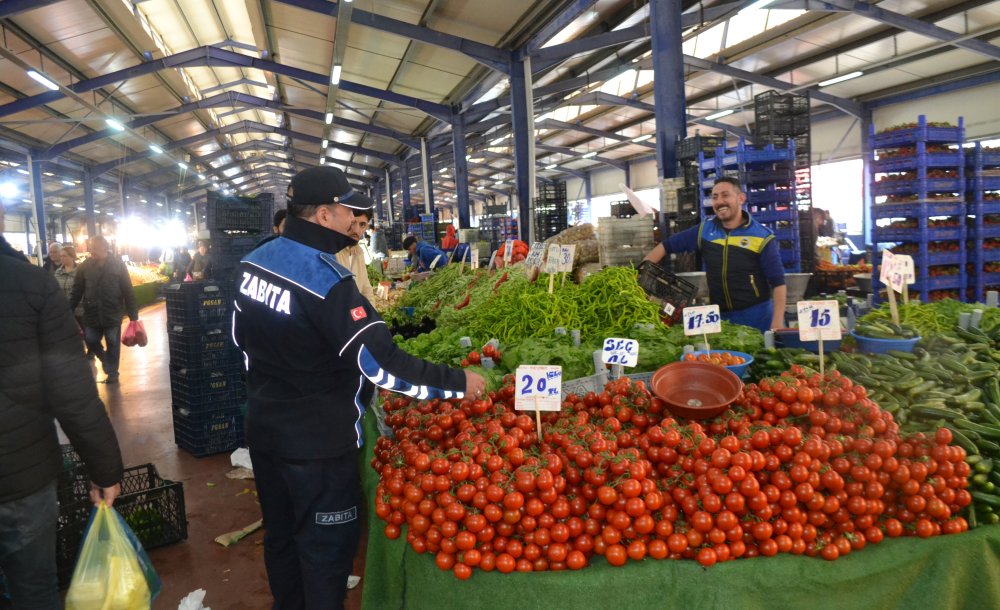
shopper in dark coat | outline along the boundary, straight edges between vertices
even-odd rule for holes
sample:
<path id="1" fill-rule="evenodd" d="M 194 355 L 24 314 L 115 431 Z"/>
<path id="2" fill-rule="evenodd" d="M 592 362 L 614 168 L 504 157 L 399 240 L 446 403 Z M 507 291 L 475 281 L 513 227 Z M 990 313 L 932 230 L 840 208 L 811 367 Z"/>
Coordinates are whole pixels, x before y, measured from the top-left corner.
<path id="1" fill-rule="evenodd" d="M 185 247 L 179 247 L 175 249 L 172 262 L 173 268 L 173 279 L 178 282 L 184 282 L 188 267 L 191 263 L 191 257 L 188 251 Z"/>
<path id="2" fill-rule="evenodd" d="M 101 361 L 106 377 L 102 382 L 112 384 L 118 382 L 121 341 L 121 320 L 125 312 L 132 321 L 138 320 L 138 310 L 128 271 L 121 259 L 110 255 L 107 241 L 101 235 L 90 239 L 91 257 L 78 266 L 70 306 L 72 310 L 83 300 L 83 319 L 85 340 L 89 349 L 94 352 Z M 107 346 L 102 346 L 102 337 Z"/>
<path id="3" fill-rule="evenodd" d="M 58 514 L 56 480 L 63 464 L 54 419 L 58 422 L 85 463 L 92 483 L 91 501 L 112 504 L 118 493 L 123 468 L 119 446 L 79 344 L 78 328 L 66 299 L 52 275 L 16 257 L 0 254 L 0 347 L 0 568 L 7 577 L 15 608 L 61 608 L 56 571 L 56 537 Z"/>

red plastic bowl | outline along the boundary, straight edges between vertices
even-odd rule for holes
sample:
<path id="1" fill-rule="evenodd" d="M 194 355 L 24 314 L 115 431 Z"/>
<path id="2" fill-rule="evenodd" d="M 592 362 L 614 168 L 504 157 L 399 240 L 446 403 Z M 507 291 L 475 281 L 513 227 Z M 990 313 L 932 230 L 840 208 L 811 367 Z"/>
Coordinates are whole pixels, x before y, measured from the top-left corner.
<path id="1" fill-rule="evenodd" d="M 651 378 L 651 391 L 664 402 L 671 413 L 679 417 L 698 420 L 713 418 L 725 412 L 729 406 L 739 395 L 743 386 L 742 381 L 730 371 L 722 367 L 700 362 L 675 362 L 658 369 Z"/>

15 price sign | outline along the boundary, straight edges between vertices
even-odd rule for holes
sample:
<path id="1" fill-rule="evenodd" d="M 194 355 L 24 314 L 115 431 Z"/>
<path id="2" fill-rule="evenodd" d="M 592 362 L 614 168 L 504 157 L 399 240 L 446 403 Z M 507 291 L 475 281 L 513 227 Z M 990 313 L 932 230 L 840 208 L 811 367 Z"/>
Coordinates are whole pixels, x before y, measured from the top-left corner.
<path id="1" fill-rule="evenodd" d="M 620 365 L 625 366 L 632 367 L 636 365 L 639 351 L 639 344 L 636 340 L 620 338 L 607 338 L 604 342 L 602 353 L 602 362 L 606 364 Z"/>
<path id="2" fill-rule="evenodd" d="M 800 341 L 832 340 L 840 340 L 842 335 L 839 312 L 839 303 L 835 299 L 825 301 L 801 301 L 797 303 Z"/>
<path id="3" fill-rule="evenodd" d="M 707 305 L 703 306 L 697 306 L 687 307 L 683 309 L 683 316 L 684 332 L 685 336 L 717 333 L 721 332 L 721 319 L 720 310 L 718 305 Z"/>
<path id="4" fill-rule="evenodd" d="M 516 368 L 515 410 L 559 411 L 561 407 L 561 393 L 562 371 L 560 366 L 538 365 L 523 365 Z"/>

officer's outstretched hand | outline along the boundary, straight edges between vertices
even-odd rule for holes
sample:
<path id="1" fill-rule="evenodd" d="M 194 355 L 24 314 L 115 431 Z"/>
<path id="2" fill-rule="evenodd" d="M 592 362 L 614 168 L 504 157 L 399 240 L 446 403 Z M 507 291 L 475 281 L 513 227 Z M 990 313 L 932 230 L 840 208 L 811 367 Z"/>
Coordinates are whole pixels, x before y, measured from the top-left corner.
<path id="1" fill-rule="evenodd" d="M 485 391 L 485 381 L 483 377 L 477 373 L 467 370 L 464 370 L 466 381 L 465 397 L 474 399 L 481 398 Z"/>

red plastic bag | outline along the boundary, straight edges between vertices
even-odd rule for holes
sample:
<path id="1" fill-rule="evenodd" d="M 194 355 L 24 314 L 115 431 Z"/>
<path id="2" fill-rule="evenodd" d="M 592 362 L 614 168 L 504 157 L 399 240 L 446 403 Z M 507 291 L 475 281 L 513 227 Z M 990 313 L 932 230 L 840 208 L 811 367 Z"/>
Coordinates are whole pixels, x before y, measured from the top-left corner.
<path id="1" fill-rule="evenodd" d="M 141 321 L 130 321 L 122 336 L 122 343 L 129 347 L 137 345 L 141 347 L 146 346 L 148 342 L 148 336 Z"/>

